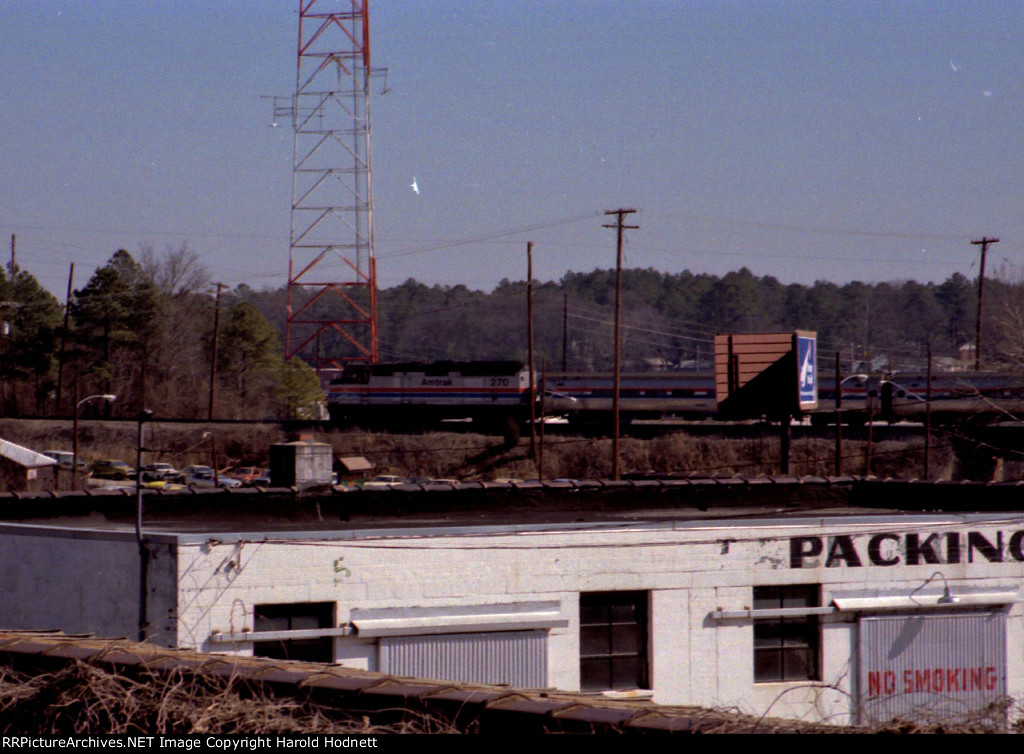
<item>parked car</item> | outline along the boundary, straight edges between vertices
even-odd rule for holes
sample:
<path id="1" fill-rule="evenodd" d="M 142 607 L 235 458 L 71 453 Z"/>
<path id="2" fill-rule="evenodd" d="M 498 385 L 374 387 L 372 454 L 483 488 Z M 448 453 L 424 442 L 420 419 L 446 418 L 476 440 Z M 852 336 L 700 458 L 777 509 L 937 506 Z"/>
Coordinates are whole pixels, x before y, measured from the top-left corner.
<path id="1" fill-rule="evenodd" d="M 187 478 L 194 475 L 202 473 L 208 473 L 212 475 L 214 471 L 212 467 L 204 465 L 187 465 L 182 471 L 183 476 Z"/>
<path id="2" fill-rule="evenodd" d="M 92 464 L 91 469 L 93 477 L 101 479 L 125 480 L 135 478 L 136 470 L 123 461 L 114 459 L 101 459 Z"/>
<path id="3" fill-rule="evenodd" d="M 378 475 L 363 484 L 363 489 L 372 490 L 390 489 L 395 486 L 406 483 L 402 477 L 392 475 Z"/>
<path id="4" fill-rule="evenodd" d="M 151 463 L 142 467 L 142 475 L 144 481 L 180 481 L 184 476 L 182 472 L 174 468 L 171 464 L 163 463 Z"/>
<path id="5" fill-rule="evenodd" d="M 227 488 L 240 487 L 242 483 L 238 480 L 224 475 L 214 475 L 212 470 L 208 472 L 200 472 L 185 477 L 185 484 L 189 486 L 198 487 L 206 487 L 210 488 L 215 487 Z"/>
<path id="6" fill-rule="evenodd" d="M 184 485 L 166 480 L 155 480 L 144 482 L 141 486 L 147 489 L 155 489 L 167 491 L 184 489 Z"/>
<path id="7" fill-rule="evenodd" d="M 253 481 L 264 473 L 262 468 L 253 466 L 240 466 L 227 470 L 223 475 L 240 481 L 245 486 L 253 486 Z"/>
<path id="8" fill-rule="evenodd" d="M 72 467 L 74 459 L 74 453 L 71 451 L 55 450 L 44 450 L 42 454 L 58 462 L 60 467 L 70 470 Z M 87 473 L 89 470 L 88 464 L 79 458 L 77 466 L 80 473 Z"/>
<path id="9" fill-rule="evenodd" d="M 71 468 L 73 464 L 73 454 L 71 451 L 49 450 L 43 450 L 42 454 L 58 462 L 59 465 L 66 468 Z"/>

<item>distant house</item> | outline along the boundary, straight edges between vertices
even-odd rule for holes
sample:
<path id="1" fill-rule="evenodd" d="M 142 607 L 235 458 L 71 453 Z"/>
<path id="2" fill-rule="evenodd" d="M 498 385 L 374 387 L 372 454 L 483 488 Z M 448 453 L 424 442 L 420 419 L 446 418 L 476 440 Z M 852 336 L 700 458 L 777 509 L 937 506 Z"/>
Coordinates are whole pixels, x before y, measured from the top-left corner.
<path id="1" fill-rule="evenodd" d="M 0 488 L 4 491 L 44 491 L 56 489 L 58 462 L 52 458 L 0 438 Z"/>
<path id="2" fill-rule="evenodd" d="M 338 482 L 348 482 L 364 480 L 372 474 L 375 465 L 363 457 L 338 457 L 335 465 L 338 475 Z"/>

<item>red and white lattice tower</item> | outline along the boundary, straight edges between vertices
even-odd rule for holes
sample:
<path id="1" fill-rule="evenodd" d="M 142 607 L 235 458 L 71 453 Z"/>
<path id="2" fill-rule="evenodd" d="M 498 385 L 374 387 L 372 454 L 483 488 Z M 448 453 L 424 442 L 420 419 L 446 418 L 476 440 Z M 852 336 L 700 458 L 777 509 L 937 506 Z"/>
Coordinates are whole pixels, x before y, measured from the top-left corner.
<path id="1" fill-rule="evenodd" d="M 371 157 L 370 96 L 370 45 L 367 0 L 300 0 L 296 91 L 288 110 L 294 126 L 294 159 L 285 358 L 301 357 L 321 372 L 339 369 L 347 361 L 378 361 Z"/>

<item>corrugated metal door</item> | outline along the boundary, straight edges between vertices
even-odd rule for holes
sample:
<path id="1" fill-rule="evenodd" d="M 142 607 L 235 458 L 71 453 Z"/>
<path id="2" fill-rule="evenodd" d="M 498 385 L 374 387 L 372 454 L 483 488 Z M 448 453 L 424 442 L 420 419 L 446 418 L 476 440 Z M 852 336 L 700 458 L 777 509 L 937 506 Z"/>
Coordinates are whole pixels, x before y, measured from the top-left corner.
<path id="1" fill-rule="evenodd" d="M 1006 695 L 1006 614 L 1002 612 L 968 613 L 861 617 L 859 627 L 859 708 L 861 723 L 875 723 L 899 719 L 923 722 L 956 722 L 986 712 L 998 711 Z"/>
<path id="2" fill-rule="evenodd" d="M 392 637 L 381 637 L 379 649 L 380 671 L 389 674 L 474 683 L 505 684 L 520 688 L 539 688 L 547 686 L 547 631 L 543 630 L 519 631 Z"/>

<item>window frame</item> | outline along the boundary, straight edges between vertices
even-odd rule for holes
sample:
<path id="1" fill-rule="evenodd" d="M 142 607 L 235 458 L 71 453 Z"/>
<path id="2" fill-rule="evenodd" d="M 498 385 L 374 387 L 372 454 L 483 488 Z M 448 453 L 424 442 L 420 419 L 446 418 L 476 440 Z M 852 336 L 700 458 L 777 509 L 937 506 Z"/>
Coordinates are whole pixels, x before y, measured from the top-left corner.
<path id="1" fill-rule="evenodd" d="M 581 592 L 579 601 L 580 647 L 580 688 L 584 691 L 633 690 L 650 690 L 650 595 L 648 591 L 608 591 L 604 592 Z"/>
<path id="2" fill-rule="evenodd" d="M 821 681 L 822 642 L 821 619 L 816 613 L 795 616 L 789 615 L 754 619 L 753 624 L 753 648 L 752 664 L 754 684 L 775 683 L 812 682 Z M 795 584 L 791 585 L 766 585 L 753 587 L 753 605 L 755 610 L 774 610 L 792 608 L 817 608 L 821 606 L 821 586 L 817 584 Z"/>
<path id="3" fill-rule="evenodd" d="M 309 602 L 305 603 L 262 603 L 253 605 L 253 632 L 276 632 L 334 628 L 336 624 L 336 602 Z M 334 636 L 268 640 L 253 642 L 253 656 L 277 659 L 327 663 L 333 663 L 335 659 Z"/>

